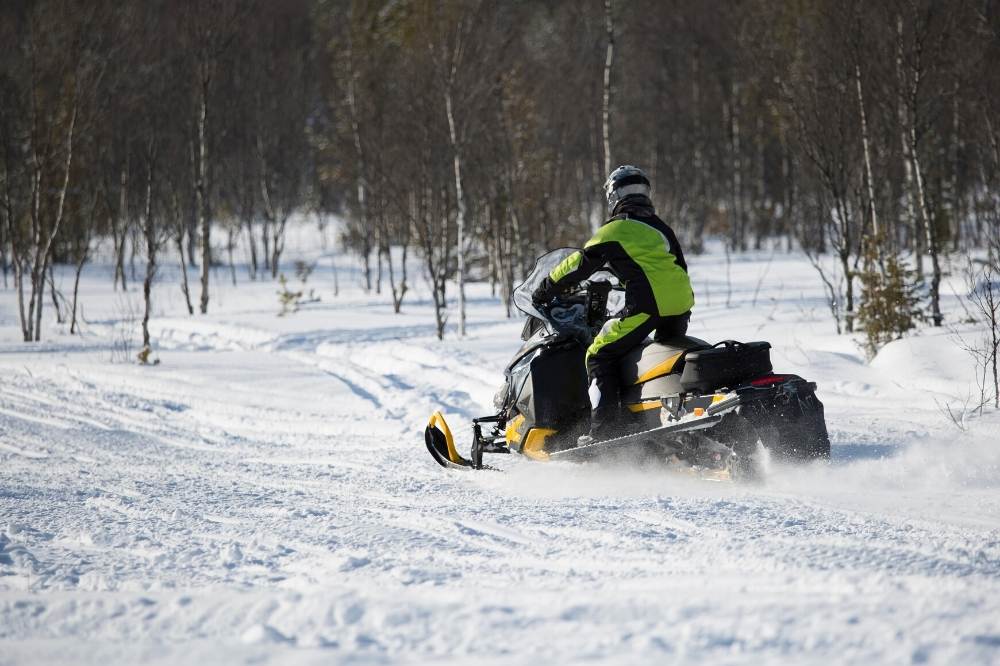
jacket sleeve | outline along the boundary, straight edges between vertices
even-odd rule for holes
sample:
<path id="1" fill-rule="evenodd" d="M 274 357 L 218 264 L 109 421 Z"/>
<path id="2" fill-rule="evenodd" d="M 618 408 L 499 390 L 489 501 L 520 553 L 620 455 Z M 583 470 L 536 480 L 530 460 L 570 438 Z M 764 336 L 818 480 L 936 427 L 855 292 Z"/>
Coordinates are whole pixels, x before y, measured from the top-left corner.
<path id="1" fill-rule="evenodd" d="M 667 238 L 670 250 L 670 252 L 674 255 L 676 264 L 686 272 L 688 272 L 688 267 L 679 242 L 673 230 L 665 224 L 667 232 Z"/>
<path id="2" fill-rule="evenodd" d="M 607 261 L 601 244 L 589 245 L 583 250 L 575 252 L 558 264 L 542 282 L 532 295 L 533 301 L 537 303 L 544 303 L 564 292 L 602 268 Z"/>

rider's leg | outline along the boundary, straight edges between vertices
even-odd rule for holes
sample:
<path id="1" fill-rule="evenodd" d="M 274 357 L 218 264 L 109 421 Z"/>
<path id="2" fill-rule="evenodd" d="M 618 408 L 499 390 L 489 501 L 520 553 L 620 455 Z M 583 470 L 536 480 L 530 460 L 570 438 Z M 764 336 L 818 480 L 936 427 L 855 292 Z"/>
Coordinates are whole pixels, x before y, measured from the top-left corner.
<path id="1" fill-rule="evenodd" d="M 659 319 L 643 313 L 619 319 L 609 320 L 595 338 L 587 351 L 586 360 L 590 386 L 589 391 L 591 403 L 591 436 L 597 439 L 604 439 L 615 435 L 614 424 L 620 414 L 619 398 L 620 388 L 619 376 L 620 372 L 619 364 L 621 357 L 637 345 L 643 342 L 648 335 L 656 326 Z"/>

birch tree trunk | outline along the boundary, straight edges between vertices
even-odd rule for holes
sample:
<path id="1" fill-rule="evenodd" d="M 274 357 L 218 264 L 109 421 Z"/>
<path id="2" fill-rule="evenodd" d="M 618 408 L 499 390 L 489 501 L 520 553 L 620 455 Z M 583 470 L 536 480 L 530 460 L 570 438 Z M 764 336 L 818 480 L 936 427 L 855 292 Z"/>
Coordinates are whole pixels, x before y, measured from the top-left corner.
<path id="1" fill-rule="evenodd" d="M 855 78 L 860 120 L 863 149 L 865 182 L 868 200 L 868 212 L 871 220 L 873 236 L 876 244 L 878 256 L 881 261 L 883 249 L 879 240 L 879 226 L 876 208 L 870 152 L 870 144 L 864 98 L 860 64 L 855 62 Z"/>
<path id="2" fill-rule="evenodd" d="M 229 227 L 227 231 L 227 255 L 231 278 L 231 282 L 233 286 L 237 285 L 236 269 L 234 259 L 234 249 L 238 228 Z"/>
<path id="3" fill-rule="evenodd" d="M 247 217 L 244 224 L 247 232 L 247 236 L 250 255 L 250 264 L 248 272 L 251 280 L 256 281 L 258 269 L 258 250 L 256 238 L 253 228 L 253 221 L 252 217 Z"/>
<path id="4" fill-rule="evenodd" d="M 185 249 L 184 244 L 183 226 L 178 232 L 176 236 L 176 244 L 180 263 L 181 281 L 181 290 L 185 298 L 185 302 L 190 316 L 194 314 L 194 308 L 191 300 L 189 283 L 187 269 L 187 264 L 184 253 Z"/>
<path id="5" fill-rule="evenodd" d="M 63 164 L 63 177 L 58 193 L 57 207 L 51 229 L 46 234 L 42 229 L 42 222 L 39 218 L 39 224 L 33 264 L 32 283 L 32 301 L 36 305 L 33 335 L 34 342 L 40 341 L 41 318 L 43 306 L 45 274 L 50 260 L 53 243 L 64 219 L 65 203 L 70 182 L 78 107 L 74 90 L 71 113 L 66 138 L 66 152 Z M 38 192 L 36 196 L 40 197 L 42 193 Z"/>
<path id="6" fill-rule="evenodd" d="M 380 204 L 376 204 L 376 209 L 381 211 L 375 215 L 376 221 L 374 233 L 375 237 L 375 256 L 376 264 L 375 287 L 375 293 L 379 296 L 382 292 L 381 290 L 383 278 L 383 262 L 382 260 L 385 249 L 385 243 L 383 239 L 383 222 Z"/>
<path id="7" fill-rule="evenodd" d="M 729 145 L 731 172 L 731 205 L 730 228 L 730 248 L 735 249 L 745 249 L 744 220 L 742 158 L 742 132 L 740 118 L 739 102 L 740 90 L 738 85 L 734 82 L 731 89 L 731 104 L 724 104 L 724 115 L 728 109 L 728 122 L 731 139 Z"/>
<path id="8" fill-rule="evenodd" d="M 513 256 L 506 256 L 506 262 L 510 275 L 510 281 L 518 277 L 524 269 L 524 263 L 521 224 L 518 206 L 516 202 L 515 174 L 517 167 L 514 143 L 512 139 L 512 131 L 505 108 L 504 95 L 504 85 L 498 85 L 498 118 L 505 138 L 506 160 L 503 171 L 504 194 L 507 200 L 508 211 L 510 218 L 510 241 L 508 249 L 508 254 L 512 250 Z M 505 298 L 509 302 L 510 294 L 506 294 Z M 509 303 L 507 309 L 509 318 L 510 312 Z"/>
<path id="9" fill-rule="evenodd" d="M 353 144 L 357 161 L 356 190 L 359 211 L 361 216 L 360 225 L 362 229 L 366 228 L 368 218 L 367 185 L 366 181 L 367 173 L 366 156 L 361 131 L 360 116 L 357 106 L 356 83 L 357 73 L 354 63 L 354 53 L 352 32 L 350 29 L 347 33 L 347 61 L 349 69 L 347 79 L 347 98 L 350 115 L 351 128 Z M 369 254 L 370 246 L 367 240 L 363 244 L 363 269 L 365 280 L 365 291 L 370 293 L 372 286 L 371 270 Z"/>
<path id="10" fill-rule="evenodd" d="M 271 222 L 265 213 L 262 223 L 262 240 L 264 264 L 265 271 L 270 272 L 271 270 Z"/>
<path id="11" fill-rule="evenodd" d="M 182 213 L 178 198 L 178 193 L 175 191 L 171 193 L 171 210 L 175 223 L 175 241 L 178 252 L 180 273 L 181 273 L 181 290 L 185 298 L 185 302 L 189 315 L 194 315 L 194 309 L 191 301 L 187 270 L 187 263 L 185 259 L 185 242 L 184 244 L 185 231 L 188 227 L 186 216 Z"/>
<path id="12" fill-rule="evenodd" d="M 4 222 L 0 224 L 0 269 L 3 272 L 4 284 L 5 289 L 9 287 L 8 280 L 8 275 L 9 267 L 6 249 L 8 241 L 8 230 L 10 227 L 9 216 L 4 218 Z M 7 211 L 6 206 L 3 210 Z"/>
<path id="13" fill-rule="evenodd" d="M 56 313 L 57 323 L 60 324 L 64 323 L 63 311 L 60 302 L 60 297 L 61 295 L 57 288 L 55 283 L 54 268 L 53 264 L 49 261 L 48 268 L 48 280 L 52 302 L 54 308 Z"/>
<path id="14" fill-rule="evenodd" d="M 692 167 L 694 172 L 694 186 L 693 190 L 696 198 L 695 217 L 695 229 L 690 243 L 693 249 L 700 251 L 703 246 L 703 239 L 708 207 L 707 185 L 709 181 L 704 154 L 704 134 L 702 122 L 701 106 L 700 65 L 700 59 L 697 53 L 691 58 L 691 94 L 694 126 Z"/>
<path id="15" fill-rule="evenodd" d="M 112 219 L 111 223 L 115 248 L 115 286 L 120 280 L 123 293 L 127 291 L 126 276 L 124 266 L 125 245 L 128 233 L 128 188 L 129 176 L 127 160 L 122 166 L 119 176 L 119 195 L 117 219 Z"/>
<path id="16" fill-rule="evenodd" d="M 271 228 L 273 236 L 270 251 L 269 261 L 272 278 L 277 278 L 279 271 L 279 260 L 284 248 L 284 237 L 288 216 L 287 209 L 275 207 L 272 195 L 272 188 L 268 180 L 269 165 L 264 153 L 263 139 L 259 131 L 256 138 L 259 167 L 259 185 L 266 228 Z"/>
<path id="17" fill-rule="evenodd" d="M 408 290 L 407 279 L 407 274 L 408 242 L 404 242 L 402 246 L 401 267 L 401 278 L 398 285 L 395 280 L 394 266 L 391 254 L 391 247 L 388 251 L 387 258 L 390 284 L 392 295 L 394 311 L 397 315 L 400 313 L 403 300 Z"/>
<path id="18" fill-rule="evenodd" d="M 199 69 L 200 79 L 197 127 L 196 192 L 196 203 L 198 220 L 201 231 L 202 250 L 200 314 L 207 314 L 209 299 L 209 282 L 211 263 L 211 218 L 208 197 L 208 164 L 209 154 L 207 142 L 208 136 L 208 100 L 210 77 L 205 64 L 200 64 Z"/>
<path id="19" fill-rule="evenodd" d="M 956 79 L 953 95 L 951 111 L 951 137 L 947 144 L 946 159 L 948 166 L 948 175 L 945 181 L 947 188 L 947 194 L 944 199 L 949 213 L 948 218 L 952 228 L 952 250 L 956 252 L 961 248 L 963 237 L 963 229 L 965 221 L 958 191 L 959 167 L 959 151 L 963 146 L 963 140 L 960 134 L 959 92 L 959 84 Z"/>
<path id="20" fill-rule="evenodd" d="M 611 171 L 610 118 L 611 75 L 614 55 L 614 29 L 612 9 L 612 0 L 604 0 L 604 12 L 606 35 L 606 48 L 603 78 L 602 123 L 603 157 L 604 174 L 608 175 Z"/>
<path id="21" fill-rule="evenodd" d="M 917 196 L 920 214 L 926 233 L 927 248 L 930 255 L 932 269 L 930 290 L 931 304 L 931 315 L 934 326 L 939 327 L 943 322 L 943 316 L 940 307 L 940 285 L 942 277 L 936 231 L 931 221 L 926 200 L 923 175 L 916 143 L 916 135 L 915 128 L 912 123 L 910 127 L 911 149 L 911 155 L 917 188 Z"/>
<path id="22" fill-rule="evenodd" d="M 143 284 L 144 311 L 142 321 L 143 349 L 139 359 L 148 359 L 151 347 L 150 337 L 148 324 L 151 312 L 151 288 L 157 268 L 157 231 L 152 211 L 155 148 L 151 146 L 147 156 L 147 172 L 144 208 L 144 230 L 147 258 L 145 276 Z"/>
<path id="23" fill-rule="evenodd" d="M 449 135 L 453 151 L 453 169 L 456 192 L 457 213 L 456 222 L 457 233 L 456 244 L 458 302 L 459 300 L 459 335 L 464 337 L 466 333 L 465 272 L 465 240 L 466 208 L 462 176 L 462 157 L 456 129 L 453 108 L 451 84 L 450 80 L 445 92 L 445 102 L 449 131 Z"/>
<path id="24" fill-rule="evenodd" d="M 831 195 L 834 199 L 835 226 L 831 231 L 831 242 L 834 246 L 843 272 L 845 283 L 845 298 L 844 317 L 845 331 L 849 333 L 853 332 L 855 315 L 853 281 L 855 274 L 850 261 L 853 243 L 852 224 L 852 218 L 849 204 L 843 191 L 831 185 Z M 837 237 L 832 239 L 835 230 Z"/>
<path id="25" fill-rule="evenodd" d="M 275 231 L 273 240 L 271 264 L 272 264 L 272 277 L 276 277 L 279 270 L 280 257 L 284 250 L 285 236 L 284 236 L 287 224 L 288 217 L 288 213 L 283 213 L 275 227 Z"/>
<path id="26" fill-rule="evenodd" d="M 74 284 L 72 301 L 70 335 L 76 334 L 77 324 L 78 298 L 79 283 L 83 267 L 88 258 L 89 250 L 89 243 L 90 239 L 89 234 L 85 242 L 85 246 L 79 253 L 75 266 Z"/>
<path id="27" fill-rule="evenodd" d="M 940 309 L 940 286 L 942 275 L 939 258 L 939 251 L 937 235 L 929 210 L 925 188 L 925 179 L 919 155 L 919 138 L 917 133 L 920 89 L 926 71 L 922 61 L 919 57 L 910 67 L 908 86 L 906 93 L 907 108 L 904 119 L 906 125 L 910 155 L 916 187 L 917 209 L 926 234 L 927 249 L 931 259 L 931 282 L 930 287 L 931 315 L 934 326 L 939 327 L 943 322 L 943 316 Z"/>
<path id="28" fill-rule="evenodd" d="M 915 267 L 918 280 L 923 280 L 924 275 L 921 243 L 920 222 L 916 212 L 914 179 L 910 151 L 910 143 L 907 132 L 906 106 L 904 102 L 904 97 L 901 93 L 896 106 L 897 120 L 900 131 L 900 144 L 902 153 L 903 171 L 903 185 L 905 192 L 906 222 L 909 229 L 911 248 L 914 258 Z M 896 72 L 897 84 L 901 90 L 904 86 L 903 39 L 903 20 L 902 15 L 897 15 L 896 28 Z"/>
<path id="29" fill-rule="evenodd" d="M 23 340 L 26 342 L 31 341 L 31 319 L 26 315 L 24 299 L 24 268 L 23 259 L 17 247 L 13 246 L 12 253 L 12 257 L 14 272 L 14 281 L 17 294 L 19 319 L 21 326 Z"/>

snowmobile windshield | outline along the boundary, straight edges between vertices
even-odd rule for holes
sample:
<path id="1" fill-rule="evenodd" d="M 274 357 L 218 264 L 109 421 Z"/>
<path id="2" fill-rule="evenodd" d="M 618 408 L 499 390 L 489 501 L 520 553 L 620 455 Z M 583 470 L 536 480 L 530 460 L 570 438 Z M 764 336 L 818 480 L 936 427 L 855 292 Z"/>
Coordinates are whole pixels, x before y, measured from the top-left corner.
<path id="1" fill-rule="evenodd" d="M 561 248 L 551 251 L 537 259 L 534 268 L 521 285 L 515 288 L 513 295 L 513 299 L 517 308 L 526 314 L 544 321 L 548 318 L 536 308 L 532 301 L 532 295 L 542 282 L 561 261 L 579 249 L 573 248 Z"/>

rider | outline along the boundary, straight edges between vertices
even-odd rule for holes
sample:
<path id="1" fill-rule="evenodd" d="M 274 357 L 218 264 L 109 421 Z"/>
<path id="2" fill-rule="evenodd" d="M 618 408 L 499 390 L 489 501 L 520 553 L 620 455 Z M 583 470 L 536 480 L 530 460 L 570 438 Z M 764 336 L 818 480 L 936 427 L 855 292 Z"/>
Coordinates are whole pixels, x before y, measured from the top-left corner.
<path id="1" fill-rule="evenodd" d="M 645 174 L 635 166 L 623 165 L 611 172 L 604 186 L 611 217 L 584 246 L 557 265 L 531 296 L 536 304 L 544 304 L 607 265 L 625 286 L 625 307 L 613 318 L 608 320 L 586 351 L 586 363 L 590 381 L 591 423 L 590 435 L 581 438 L 584 442 L 605 439 L 616 435 L 613 423 L 619 415 L 619 361 L 629 351 L 641 343 L 655 330 L 655 340 L 660 341 L 686 334 L 694 299 L 683 253 L 673 230 L 657 217 L 650 198 L 650 183 Z"/>

